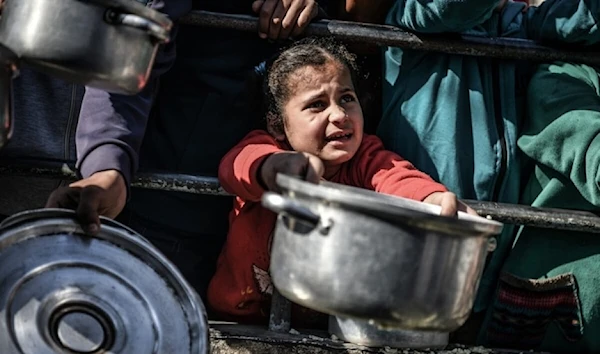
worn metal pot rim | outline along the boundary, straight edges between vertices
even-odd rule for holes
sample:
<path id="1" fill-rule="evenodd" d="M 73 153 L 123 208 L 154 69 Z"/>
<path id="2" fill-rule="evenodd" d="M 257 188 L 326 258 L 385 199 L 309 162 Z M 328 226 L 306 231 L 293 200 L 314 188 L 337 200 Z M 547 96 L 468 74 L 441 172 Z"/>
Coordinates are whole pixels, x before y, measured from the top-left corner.
<path id="1" fill-rule="evenodd" d="M 345 209 L 349 209 L 394 222 L 401 221 L 406 224 L 431 230 L 446 232 L 451 231 L 453 235 L 472 236 L 475 232 L 480 236 L 490 237 L 500 233 L 504 224 L 462 212 L 458 212 L 458 218 L 441 216 L 439 206 L 376 192 L 369 190 L 323 181 L 318 184 L 310 183 L 295 177 L 285 175 L 281 173 L 277 175 L 276 182 L 284 191 L 293 192 L 294 196 L 302 196 L 340 205 Z"/>
<path id="2" fill-rule="evenodd" d="M 45 208 L 41 209 L 36 209 L 23 211 L 8 217 L 0 223 L 0 231 L 5 228 L 18 226 L 23 223 L 28 223 L 35 220 L 57 218 L 64 218 L 76 220 L 76 215 L 75 211 L 66 209 L 56 208 Z M 115 228 L 120 228 L 126 230 L 128 233 L 133 234 L 147 242 L 150 242 L 127 226 L 106 217 L 100 215 L 101 224 Z M 94 237 L 93 235 L 88 237 Z"/>

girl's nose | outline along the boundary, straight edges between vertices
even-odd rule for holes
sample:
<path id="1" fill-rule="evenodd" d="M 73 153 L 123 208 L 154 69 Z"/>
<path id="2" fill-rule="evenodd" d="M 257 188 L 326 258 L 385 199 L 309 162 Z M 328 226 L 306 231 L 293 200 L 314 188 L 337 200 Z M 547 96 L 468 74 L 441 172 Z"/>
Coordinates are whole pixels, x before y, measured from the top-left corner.
<path id="1" fill-rule="evenodd" d="M 330 122 L 334 123 L 338 123 L 343 122 L 348 118 L 346 111 L 341 107 L 337 105 L 336 105 L 332 107 L 332 110 L 329 116 L 329 118 Z"/>

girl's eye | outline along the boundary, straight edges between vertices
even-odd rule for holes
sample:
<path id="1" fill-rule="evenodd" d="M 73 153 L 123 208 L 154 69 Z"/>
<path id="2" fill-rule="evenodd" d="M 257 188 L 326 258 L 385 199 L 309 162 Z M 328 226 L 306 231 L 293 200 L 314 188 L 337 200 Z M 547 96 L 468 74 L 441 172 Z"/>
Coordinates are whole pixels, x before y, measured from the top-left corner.
<path id="1" fill-rule="evenodd" d="M 347 95 L 342 96 L 341 101 L 342 103 L 346 103 L 355 101 L 356 100 L 354 96 L 350 94 L 345 94 Z"/>
<path id="2" fill-rule="evenodd" d="M 306 109 L 321 109 L 325 107 L 325 103 L 321 101 L 316 101 L 307 105 Z"/>

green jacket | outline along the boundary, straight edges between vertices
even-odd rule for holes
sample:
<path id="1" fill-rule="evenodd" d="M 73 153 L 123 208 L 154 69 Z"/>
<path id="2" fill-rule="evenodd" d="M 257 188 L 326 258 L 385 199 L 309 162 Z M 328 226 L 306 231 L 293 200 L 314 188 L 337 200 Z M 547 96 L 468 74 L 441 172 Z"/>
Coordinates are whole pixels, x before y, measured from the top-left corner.
<path id="1" fill-rule="evenodd" d="M 520 126 L 523 120 L 527 84 L 534 68 L 530 63 L 406 50 L 389 47 L 385 53 L 383 114 L 378 133 L 388 148 L 400 154 L 463 198 L 515 203 L 519 201 L 520 169 L 516 144 Z M 561 41 L 585 44 L 597 43 L 600 39 L 600 33 L 596 21 L 600 14 L 600 2 L 595 0 L 548 0 L 538 8 L 532 7 L 524 12 L 525 4 L 509 2 L 501 13 L 495 10 L 499 0 L 398 0 L 388 14 L 387 23 L 413 31 L 431 33 L 447 32 L 464 33 L 489 37 L 527 38 L 552 42 Z M 498 241 L 498 246 L 483 277 L 475 310 L 480 311 L 485 307 L 495 286 L 499 270 L 513 242 L 513 228 L 507 226 Z"/>
<path id="2" fill-rule="evenodd" d="M 562 63 L 541 65 L 531 81 L 528 97 L 529 115 L 518 144 L 532 168 L 525 186 L 521 203 L 541 207 L 600 211 L 600 74 L 591 66 Z M 498 295 L 486 326 L 488 330 L 483 335 L 484 342 L 494 345 L 494 333 L 502 332 L 512 342 L 531 341 L 519 335 L 518 331 L 496 314 L 504 312 L 504 318 L 523 318 L 524 314 L 529 318 L 545 319 L 546 324 L 538 323 L 540 335 L 536 343 L 530 343 L 529 348 L 551 351 L 590 352 L 600 352 L 600 235 L 548 229 L 527 228 L 522 227 L 502 271 L 531 282 L 544 283 L 554 282 L 554 285 L 528 293 L 529 302 L 525 306 L 509 304 Z M 571 285 L 555 281 L 562 277 L 572 277 Z M 553 306 L 548 307 L 548 298 L 553 298 Z M 499 292 L 503 292 L 505 284 L 501 282 Z M 562 292 L 561 299 L 555 295 Z"/>

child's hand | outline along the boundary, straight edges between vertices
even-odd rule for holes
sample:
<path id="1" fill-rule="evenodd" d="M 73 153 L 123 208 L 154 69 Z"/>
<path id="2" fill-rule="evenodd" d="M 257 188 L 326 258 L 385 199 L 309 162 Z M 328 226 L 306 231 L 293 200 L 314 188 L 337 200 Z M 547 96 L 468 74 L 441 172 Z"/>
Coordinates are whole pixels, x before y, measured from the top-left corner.
<path id="1" fill-rule="evenodd" d="M 446 216 L 457 216 L 457 212 L 462 211 L 474 215 L 478 215 L 476 212 L 465 204 L 458 200 L 455 194 L 450 192 L 434 192 L 424 199 L 423 202 L 438 205 L 442 207 L 441 215 Z"/>
<path id="2" fill-rule="evenodd" d="M 318 14 L 319 8 L 316 0 L 255 0 L 252 5 L 253 11 L 259 15 L 259 36 L 264 39 L 268 38 L 273 40 L 282 39 L 286 39 L 291 36 L 297 36 L 302 33 L 311 20 L 315 18 Z"/>
<path id="3" fill-rule="evenodd" d="M 293 176 L 298 176 L 309 182 L 318 183 L 324 172 L 324 167 L 323 163 L 318 157 L 308 153 L 297 152 L 293 151 L 275 153 L 266 158 L 258 172 L 259 178 L 264 186 L 269 190 L 278 191 L 276 180 L 277 173 L 281 173 Z"/>

